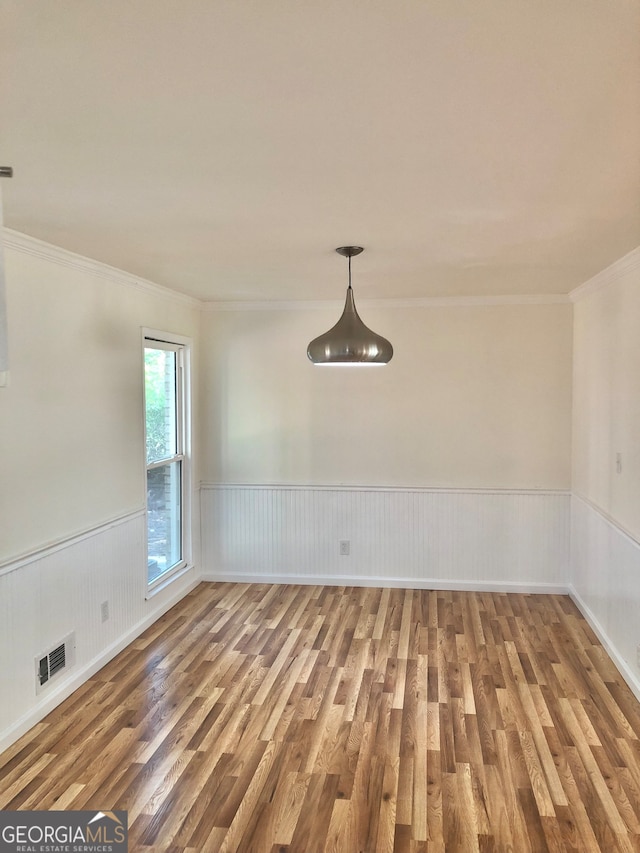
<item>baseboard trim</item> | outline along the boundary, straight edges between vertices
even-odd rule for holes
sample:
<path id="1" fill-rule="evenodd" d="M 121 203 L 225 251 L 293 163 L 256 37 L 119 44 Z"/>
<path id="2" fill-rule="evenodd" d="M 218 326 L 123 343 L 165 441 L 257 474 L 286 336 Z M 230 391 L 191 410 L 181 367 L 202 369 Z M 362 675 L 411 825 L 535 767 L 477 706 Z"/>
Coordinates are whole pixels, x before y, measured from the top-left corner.
<path id="1" fill-rule="evenodd" d="M 569 595 L 589 624 L 618 670 L 620 674 L 636 697 L 640 702 L 640 680 L 621 656 L 615 646 L 610 640 L 607 634 L 598 620 L 571 583 L 568 588 Z"/>
<path id="2" fill-rule="evenodd" d="M 267 575 L 222 572 L 222 573 L 203 573 L 200 578 L 204 582 L 231 582 L 251 584 L 256 583 L 368 587 L 466 591 L 526 593 L 539 594 L 568 594 L 568 587 L 564 584 L 488 581 L 478 582 L 431 578 L 415 578 L 371 576 L 287 575 L 271 574 Z"/>
<path id="3" fill-rule="evenodd" d="M 122 636 L 57 687 L 41 704 L 31 710 L 7 729 L 0 733 L 0 753 L 7 749 L 45 717 L 141 634 L 198 585 L 202 581 L 197 575 L 189 584 L 180 588 L 166 601 L 147 615 Z"/>

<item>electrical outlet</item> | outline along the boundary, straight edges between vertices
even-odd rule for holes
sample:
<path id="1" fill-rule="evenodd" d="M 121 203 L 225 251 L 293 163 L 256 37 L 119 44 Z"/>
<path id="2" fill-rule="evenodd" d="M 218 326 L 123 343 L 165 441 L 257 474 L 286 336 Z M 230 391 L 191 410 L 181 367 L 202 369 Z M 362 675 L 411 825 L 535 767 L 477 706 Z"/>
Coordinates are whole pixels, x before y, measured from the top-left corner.
<path id="1" fill-rule="evenodd" d="M 101 605 L 101 618 L 102 622 L 106 622 L 109 618 L 109 601 L 104 601 Z"/>
<path id="2" fill-rule="evenodd" d="M 350 555 L 350 540 L 340 540 L 339 545 L 339 551 L 340 555 L 345 556 Z"/>

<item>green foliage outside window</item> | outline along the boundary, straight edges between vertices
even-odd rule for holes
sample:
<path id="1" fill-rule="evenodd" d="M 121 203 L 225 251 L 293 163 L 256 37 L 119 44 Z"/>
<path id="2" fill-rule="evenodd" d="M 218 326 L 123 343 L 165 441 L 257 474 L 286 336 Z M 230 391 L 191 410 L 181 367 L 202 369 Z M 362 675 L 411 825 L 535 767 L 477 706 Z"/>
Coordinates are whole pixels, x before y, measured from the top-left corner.
<path id="1" fill-rule="evenodd" d="M 166 383 L 167 355 L 173 355 L 162 350 L 145 349 L 145 394 L 146 416 L 146 446 L 147 462 L 161 459 L 167 456 L 168 446 L 171 442 L 167 434 L 166 412 L 167 408 Z"/>

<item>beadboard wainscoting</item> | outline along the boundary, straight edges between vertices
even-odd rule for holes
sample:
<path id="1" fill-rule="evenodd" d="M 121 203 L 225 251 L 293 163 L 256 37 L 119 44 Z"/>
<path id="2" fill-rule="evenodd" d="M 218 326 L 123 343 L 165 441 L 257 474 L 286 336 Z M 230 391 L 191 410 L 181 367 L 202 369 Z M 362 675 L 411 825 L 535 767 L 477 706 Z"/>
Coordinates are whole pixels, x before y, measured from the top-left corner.
<path id="1" fill-rule="evenodd" d="M 570 594 L 591 625 L 636 696 L 640 701 L 640 588 L 640 544 L 595 506 L 577 495 L 573 495 L 571 501 L 571 557 Z"/>
<path id="2" fill-rule="evenodd" d="M 0 566 L 0 696 L 11 697 L 11 701 L 0 701 L 0 752 L 36 723 L 189 591 L 197 581 L 195 569 L 191 569 L 147 600 L 145 569 L 145 514 L 142 509 Z M 75 663 L 55 676 L 43 690 L 36 692 L 36 658 L 54 647 L 71 633 L 75 634 Z M 102 621 L 102 602 L 108 602 L 108 620 Z"/>
<path id="3" fill-rule="evenodd" d="M 568 579 L 570 496 L 568 492 L 348 487 L 316 487 L 202 484 L 201 511 L 204 580 L 230 580 L 465 589 L 507 591 L 566 592 Z M 348 541 L 350 554 L 340 555 L 340 541 Z"/>

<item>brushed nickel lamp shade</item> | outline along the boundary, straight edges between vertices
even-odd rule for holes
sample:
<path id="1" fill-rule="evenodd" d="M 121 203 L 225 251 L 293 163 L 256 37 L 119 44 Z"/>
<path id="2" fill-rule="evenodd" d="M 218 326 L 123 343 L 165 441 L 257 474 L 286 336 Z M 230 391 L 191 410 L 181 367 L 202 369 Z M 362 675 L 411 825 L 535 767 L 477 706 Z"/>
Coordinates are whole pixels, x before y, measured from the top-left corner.
<path id="1" fill-rule="evenodd" d="M 349 278 L 344 310 L 339 320 L 330 330 L 311 341 L 307 350 L 308 357 L 314 365 L 383 365 L 388 363 L 393 355 L 393 347 L 387 339 L 375 333 L 363 323 L 356 310 L 351 281 L 351 257 L 361 253 L 364 248 L 355 246 L 346 246 L 335 249 L 337 252 L 348 259 Z"/>

